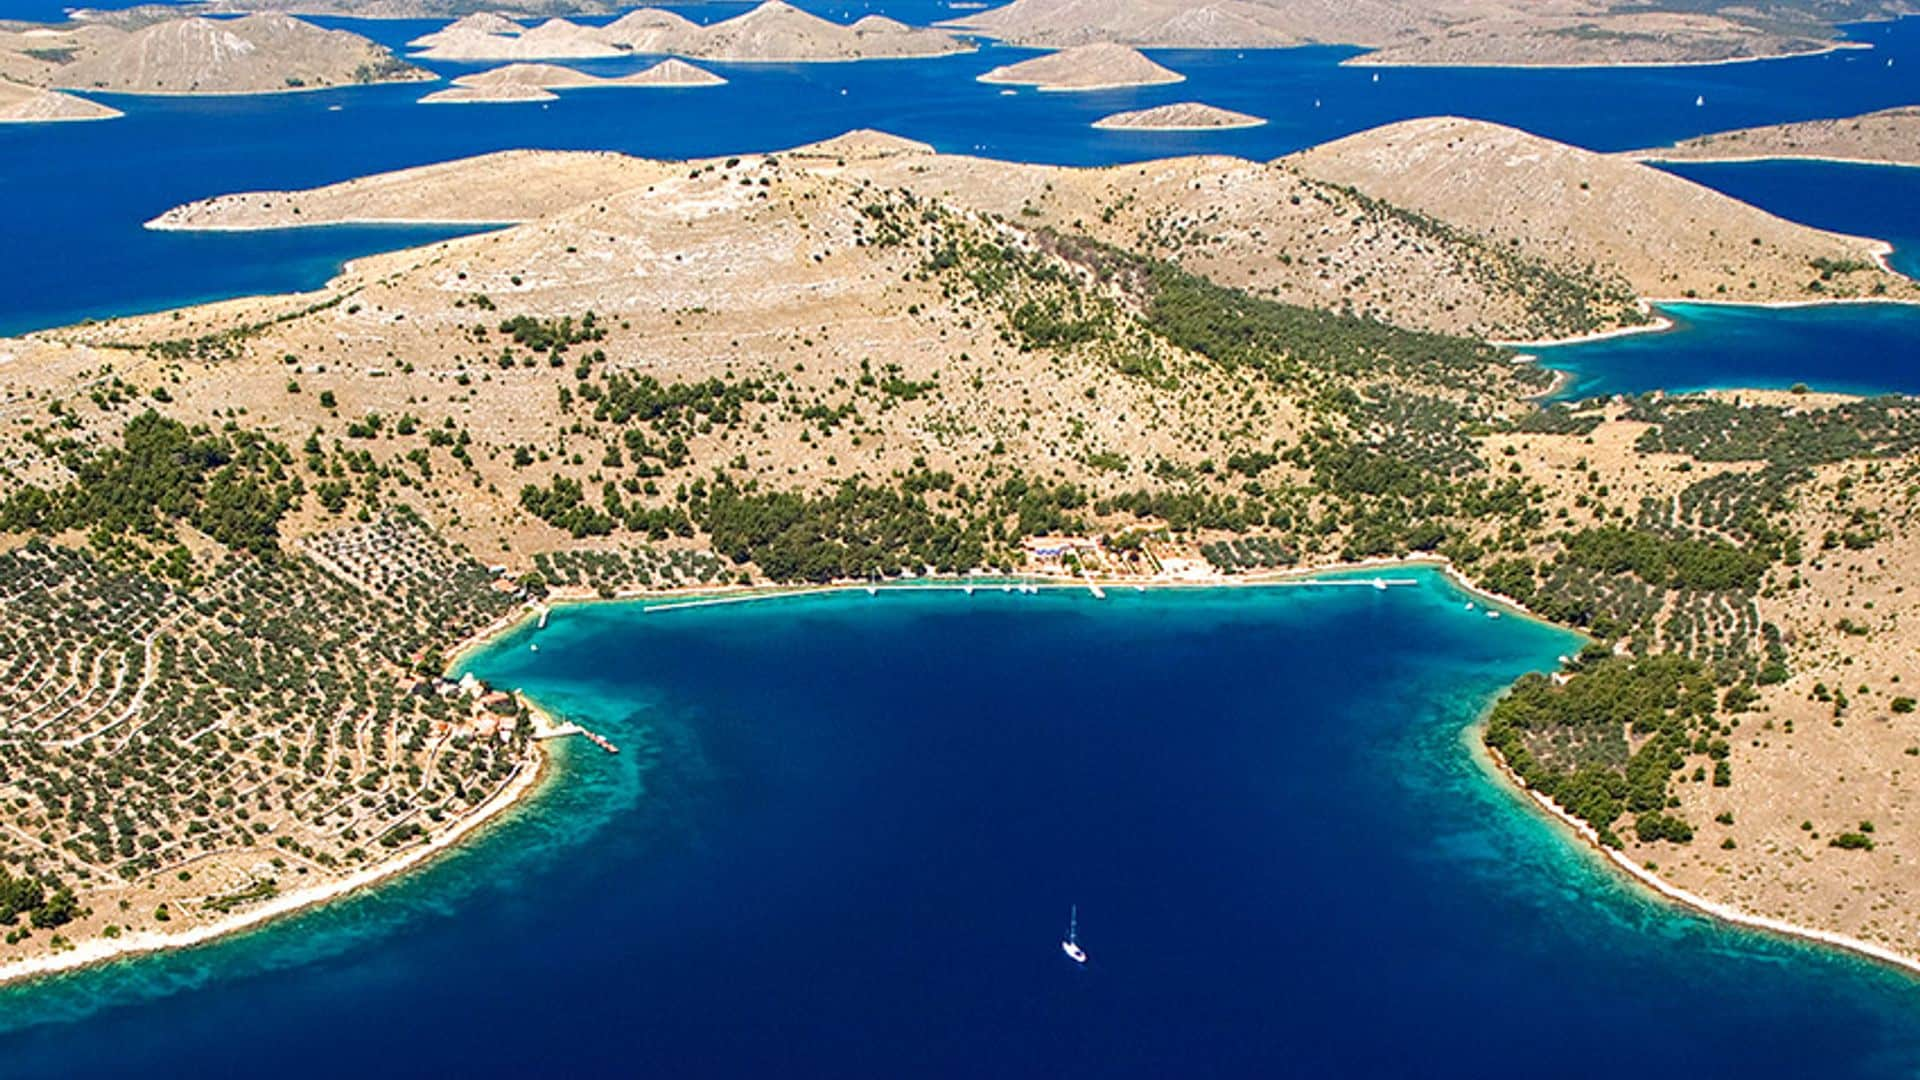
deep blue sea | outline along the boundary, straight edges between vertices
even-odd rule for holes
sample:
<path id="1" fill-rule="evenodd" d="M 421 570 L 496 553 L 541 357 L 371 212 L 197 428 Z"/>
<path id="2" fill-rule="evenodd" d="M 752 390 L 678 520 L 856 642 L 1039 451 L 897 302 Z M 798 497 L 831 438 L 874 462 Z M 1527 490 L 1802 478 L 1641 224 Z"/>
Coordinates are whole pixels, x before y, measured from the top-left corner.
<path id="1" fill-rule="evenodd" d="M 557 777 L 532 804 L 457 853 L 388 887 L 220 944 L 0 992 L 0 1077 L 255 1076 L 591 1075 L 1478 1076 L 1521 1069 L 1574 1075 L 1885 1077 L 1920 1075 L 1920 983 L 1844 957 L 1724 928 L 1644 899 L 1485 776 L 1470 756 L 1466 727 L 1500 686 L 1578 646 L 1569 635 L 1517 619 L 1487 620 L 1436 576 L 1414 589 L 1244 590 L 1143 594 L 856 594 L 644 615 L 633 605 L 564 609 L 529 650 L 525 632 L 476 659 L 474 667 L 608 733 L 625 753 L 562 746 Z M 1920 103 L 1920 19 L 1852 28 L 1873 50 L 1759 64 L 1604 71 L 1387 70 L 1341 68 L 1351 49 L 1155 54 L 1190 78 L 1178 86 L 1079 95 L 1003 94 L 972 76 L 1025 53 L 996 46 L 948 60 L 810 66 L 712 65 L 733 81 L 722 89 L 569 95 L 547 105 L 423 108 L 421 84 L 254 98 L 107 98 L 129 116 L 100 124 L 0 127 L 0 334 L 238 294 L 316 287 L 351 256 L 422 242 L 456 230 L 339 228 L 225 235 L 153 234 L 139 223 L 178 202 L 226 191 L 310 185 L 507 147 L 605 148 L 666 157 L 772 149 L 872 126 L 963 152 L 1081 165 L 1208 151 L 1266 158 L 1399 118 L 1457 112 L 1607 151 L 1661 143 L 1707 131 Z M 1578 377 L 1568 394 L 1741 385 L 1920 391 L 1920 311 L 1882 306 L 1759 311 L 1675 305 L 1681 329 L 1547 354 Z M 1920 270 L 1920 170 L 1770 163 L 1671 168 L 1793 219 L 1894 241 L 1897 265 Z M 1207 134 L 1098 133 L 1089 122 L 1114 110 L 1193 98 L 1270 117 L 1267 128 Z M 876 9 L 921 23 L 948 13 L 931 0 L 812 7 L 845 17 Z M 1090 968 L 1073 970 L 1056 947 L 1069 904 L 1080 904 Z M 435 24 L 332 21 L 398 45 Z M 0 0 L 0 16 L 52 17 L 58 5 Z M 709 20 L 744 8 L 719 2 L 683 10 Z M 581 64 L 606 73 L 640 66 L 638 59 Z"/>
<path id="2" fill-rule="evenodd" d="M 1677 392 L 1726 388 L 1785 389 L 1802 383 L 1815 390 L 1862 394 L 1901 393 L 1920 395 L 1920 306 L 1883 303 L 1810 306 L 1776 309 L 1732 305 L 1668 304 L 1658 310 L 1675 324 L 1671 330 L 1611 338 L 1575 345 L 1529 350 L 1545 365 L 1573 376 L 1554 394 L 1556 400 L 1575 401 L 1600 395 L 1631 394 L 1657 388 Z"/>
<path id="3" fill-rule="evenodd" d="M 1418 572 L 1418 588 L 1014 594 L 858 593 L 646 614 L 636 605 L 564 608 L 544 631 L 522 630 L 468 665 L 601 730 L 624 748 L 618 757 L 570 743 L 557 779 L 525 810 L 462 852 L 395 885 L 239 939 L 0 995 L 0 1068 L 10 1080 L 107 1076 L 278 1076 L 1489 1076 L 1552 1061 L 1555 1076 L 1910 1077 L 1920 1066 L 1920 984 L 1845 957 L 1721 928 L 1635 894 L 1479 770 L 1466 727 L 1497 688 L 1579 646 L 1572 635 L 1516 618 L 1489 620 L 1435 574 Z M 1073 903 L 1091 965 L 1077 970 L 1057 947 Z"/>

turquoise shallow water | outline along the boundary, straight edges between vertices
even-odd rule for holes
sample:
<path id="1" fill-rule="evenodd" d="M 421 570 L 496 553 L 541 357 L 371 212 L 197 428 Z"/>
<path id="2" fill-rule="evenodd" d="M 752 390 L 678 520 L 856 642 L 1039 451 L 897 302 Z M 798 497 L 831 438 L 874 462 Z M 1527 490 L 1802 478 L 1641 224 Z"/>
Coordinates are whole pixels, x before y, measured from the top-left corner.
<path id="1" fill-rule="evenodd" d="M 1418 572 L 1418 588 L 1045 594 L 846 594 L 644 615 L 635 604 L 571 608 L 501 641 L 471 666 L 607 733 L 624 747 L 618 757 L 567 745 L 558 779 L 532 805 L 452 859 L 376 893 L 206 949 L 104 969 L 0 996 L 0 1071 L 9 1077 L 118 1075 L 129 1060 L 158 1075 L 335 1075 L 346 1060 L 356 1075 L 1246 1075 L 1480 1075 L 1547 1058 L 1569 1075 L 1641 1075 L 1902 1076 L 1920 1067 L 1920 990 L 1903 978 L 1843 957 L 1720 928 L 1632 893 L 1482 773 L 1469 755 L 1464 728 L 1498 686 L 1578 645 L 1569 634 L 1517 619 L 1488 620 L 1434 574 Z M 1091 966 L 1075 970 L 1057 950 L 1067 907 L 1077 902 Z"/>

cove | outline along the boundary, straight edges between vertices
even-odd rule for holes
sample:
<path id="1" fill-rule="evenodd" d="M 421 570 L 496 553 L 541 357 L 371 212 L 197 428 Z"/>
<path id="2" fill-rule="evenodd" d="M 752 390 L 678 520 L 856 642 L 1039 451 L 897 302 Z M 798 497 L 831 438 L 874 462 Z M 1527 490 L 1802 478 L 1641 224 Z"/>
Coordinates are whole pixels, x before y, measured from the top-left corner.
<path id="1" fill-rule="evenodd" d="M 1637 1076 L 1903 1077 L 1920 1067 L 1920 987 L 1902 976 L 1835 954 L 1720 927 L 1632 892 L 1481 769 L 1469 751 L 1468 726 L 1502 685 L 1579 645 L 1573 635 L 1519 618 L 1488 619 L 1436 573 L 1416 570 L 1412 588 L 1277 589 L 1006 593 L 849 592 L 647 614 L 639 603 L 575 606 L 505 636 L 464 665 L 611 736 L 622 754 L 564 745 L 557 776 L 533 803 L 459 854 L 370 894 L 207 948 L 130 962 L 0 994 L 0 1071 L 10 1078 L 120 1076 L 131 1059 L 156 1075 L 354 1075 L 1481 1076 L 1551 1060 L 1577 1076 L 1629 1066 Z M 1074 903 L 1092 964 L 1074 969 L 1056 945 Z"/>
<path id="2" fill-rule="evenodd" d="M 1788 389 L 1799 383 L 1816 390 L 1859 394 L 1920 393 L 1920 305 L 1890 303 L 1836 304 L 1783 308 L 1675 303 L 1657 309 L 1675 324 L 1671 330 L 1613 337 L 1580 344 L 1527 350 L 1546 366 L 1569 375 L 1552 397 L 1557 401 L 1575 401 L 1597 396 L 1664 390 L 1672 393 L 1718 389 Z"/>

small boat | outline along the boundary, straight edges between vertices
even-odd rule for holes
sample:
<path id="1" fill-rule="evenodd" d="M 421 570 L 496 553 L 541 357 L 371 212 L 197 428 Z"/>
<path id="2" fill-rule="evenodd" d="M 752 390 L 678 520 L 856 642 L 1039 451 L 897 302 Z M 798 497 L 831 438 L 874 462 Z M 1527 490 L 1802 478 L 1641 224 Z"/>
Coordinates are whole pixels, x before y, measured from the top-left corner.
<path id="1" fill-rule="evenodd" d="M 1384 591 L 1388 588 L 1386 581 L 1376 577 L 1372 582 L 1372 586 L 1377 590 Z"/>
<path id="2" fill-rule="evenodd" d="M 1067 936 L 1061 941 L 1062 952 L 1076 964 L 1083 965 L 1088 962 L 1088 955 L 1081 947 L 1077 940 L 1077 904 L 1071 908 L 1069 925 Z"/>
<path id="3" fill-rule="evenodd" d="M 1705 103 L 1703 95 L 1696 97 L 1696 101 L 1695 103 L 1696 107 L 1703 107 Z"/>
<path id="4" fill-rule="evenodd" d="M 1372 77 L 1372 82 L 1377 84 L 1380 80 L 1380 77 L 1378 73 L 1374 73 Z"/>

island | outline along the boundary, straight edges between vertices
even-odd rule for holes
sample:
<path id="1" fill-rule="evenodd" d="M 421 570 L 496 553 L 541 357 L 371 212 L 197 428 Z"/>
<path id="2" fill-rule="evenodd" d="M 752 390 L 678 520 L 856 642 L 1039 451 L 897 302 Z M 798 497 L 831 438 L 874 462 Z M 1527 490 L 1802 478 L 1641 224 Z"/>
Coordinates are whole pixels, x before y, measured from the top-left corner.
<path id="1" fill-rule="evenodd" d="M 713 61 L 791 63 L 932 57 L 969 51 L 973 46 L 951 34 L 870 15 L 849 24 L 836 23 L 777 0 L 768 0 L 745 13 L 705 26 L 663 9 L 639 8 L 602 27 L 586 26 L 555 18 L 530 29 L 496 16 L 471 16 L 411 42 L 421 59 L 475 61 L 602 57 L 628 53 L 667 54 Z"/>
<path id="2" fill-rule="evenodd" d="M 1813 53 L 1846 47 L 1836 24 L 1849 20 L 1891 16 L 1906 10 L 1902 5 L 1874 0 L 1828 4 L 1793 0 L 1756 7 L 1723 0 L 1702 4 L 1642 3 L 1631 0 L 1588 0 L 1551 6 L 1517 0 L 1373 0 L 1365 3 L 1305 4 L 1274 0 L 1017 0 L 938 24 L 1029 47 L 1060 48 L 1103 42 L 1146 48 L 1237 49 L 1322 44 L 1359 45 L 1369 50 L 1352 63 L 1393 65 L 1580 66 L 1705 63 Z"/>
<path id="3" fill-rule="evenodd" d="M 1183 81 L 1186 77 L 1153 61 L 1137 50 L 1125 46 L 1103 43 L 1071 47 L 1058 52 L 995 68 L 977 77 L 982 83 L 1031 86 L 1041 91 L 1074 92 L 1169 84 Z"/>
<path id="4" fill-rule="evenodd" d="M 1105 586 L 1259 582 L 1327 566 L 1438 562 L 1494 611 L 1581 629 L 1593 644 L 1510 689 L 1479 731 L 1490 761 L 1606 851 L 1687 902 L 1913 962 L 1920 915 L 1900 852 L 1920 831 L 1900 813 L 1913 693 L 1896 679 L 1920 642 L 1908 465 L 1920 421 L 1909 401 L 1783 391 L 1668 395 L 1543 404 L 1555 377 L 1504 345 L 1648 328 L 1648 301 L 1691 292 L 1781 303 L 1844 296 L 1920 300 L 1920 288 L 1874 258 L 1877 242 L 1791 224 L 1654 167 L 1481 122 L 1446 118 L 1393 124 L 1267 163 L 1215 154 L 1086 169 L 990 161 L 871 131 L 780 151 L 683 161 L 533 149 L 452 161 L 295 192 L 226 193 L 161 215 L 160 228 L 274 228 L 370 221 L 487 221 L 505 228 L 355 260 L 321 289 L 103 320 L 0 341 L 0 640 L 0 889 L 16 919 L 0 948 L 0 978 L 197 941 L 356 888 L 432 856 L 554 777 L 544 746 L 583 734 L 461 669 L 462 650 L 561 602 L 634 595 L 735 594 L 986 571 Z"/>
<path id="5" fill-rule="evenodd" d="M 571 89 L 705 87 L 723 85 L 727 80 L 683 61 L 668 59 L 643 70 L 625 76 L 601 77 L 557 65 L 520 63 L 455 78 L 452 87 L 422 97 L 421 103 L 548 101 L 558 98 L 552 90 Z"/>
<path id="6" fill-rule="evenodd" d="M 19 82 L 45 88 L 109 91 L 132 94 L 255 94 L 317 89 L 344 85 L 429 79 L 432 75 L 404 63 L 382 46 L 351 32 L 325 29 L 285 15 L 251 15 L 233 19 L 184 18 L 152 22 L 130 31 L 104 26 L 45 27 L 0 36 L 0 74 Z"/>
<path id="7" fill-rule="evenodd" d="M 1268 123 L 1262 118 L 1197 102 L 1181 102 L 1138 110 L 1116 113 L 1093 122 L 1092 127 L 1105 130 L 1169 131 L 1202 131 L 1257 127 Z"/>
<path id="8" fill-rule="evenodd" d="M 1905 106 L 1847 118 L 1815 120 L 1750 128 L 1705 135 L 1665 147 L 1634 151 L 1631 156 L 1641 161 L 1736 161 L 1782 159 L 1816 160 L 1909 166 L 1920 166 L 1920 106 Z"/>

